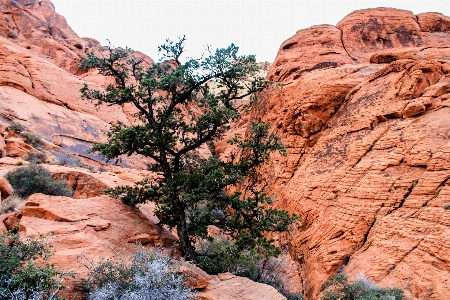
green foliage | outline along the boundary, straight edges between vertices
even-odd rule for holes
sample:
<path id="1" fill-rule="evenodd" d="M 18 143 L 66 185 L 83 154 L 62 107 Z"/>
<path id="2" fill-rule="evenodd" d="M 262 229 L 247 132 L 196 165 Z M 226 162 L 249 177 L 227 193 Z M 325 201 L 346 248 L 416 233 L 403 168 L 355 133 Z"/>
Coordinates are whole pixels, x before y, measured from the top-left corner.
<path id="1" fill-rule="evenodd" d="M 15 193 L 22 198 L 26 198 L 35 193 L 42 193 L 47 195 L 72 197 L 73 192 L 66 181 L 59 181 L 52 178 L 51 172 L 39 165 L 35 164 L 30 164 L 29 166 L 17 168 L 7 174 L 6 178 L 10 183 L 14 189 Z"/>
<path id="2" fill-rule="evenodd" d="M 288 300 L 304 300 L 304 297 L 298 293 L 294 293 L 294 294 L 287 295 L 286 298 Z"/>
<path id="3" fill-rule="evenodd" d="M 268 232 L 287 230 L 289 225 L 298 220 L 298 216 L 291 216 L 285 211 L 268 208 L 272 200 L 263 192 L 266 184 L 262 184 L 256 168 L 267 161 L 271 152 L 284 150 L 279 138 L 269 133 L 269 126 L 259 121 L 252 123 L 245 138 L 239 136 L 230 141 L 241 150 L 229 161 L 223 161 L 216 156 L 201 160 L 196 154 L 198 149 L 220 139 L 229 126 L 230 122 L 239 119 L 241 111 L 235 102 L 249 96 L 252 104 L 256 102 L 256 94 L 269 84 L 256 75 L 259 69 L 254 56 L 238 56 L 238 47 L 232 44 L 227 48 L 217 50 L 201 59 L 190 59 L 184 63 L 178 61 L 184 50 L 184 37 L 177 42 L 169 42 L 159 48 L 163 58 L 168 61 L 155 63 L 145 70 L 141 65 L 142 61 L 134 58 L 130 49 L 109 49 L 109 57 L 96 57 L 93 53 L 81 59 L 80 66 L 85 69 L 96 68 L 101 75 L 114 77 L 115 83 L 108 86 L 105 91 L 92 90 L 85 85 L 81 90 L 82 96 L 98 104 L 119 105 L 129 103 L 137 107 L 137 116 L 143 123 L 139 125 L 129 126 L 119 123 L 111 128 L 107 143 L 94 145 L 91 151 L 98 151 L 108 159 L 117 159 L 121 155 L 139 154 L 154 159 L 151 169 L 161 175 L 162 179 L 153 181 L 145 180 L 132 187 L 121 187 L 108 192 L 121 197 L 124 203 L 132 206 L 150 200 L 156 203 L 158 216 L 163 224 L 177 228 L 182 253 L 190 260 L 196 260 L 194 245 L 198 238 L 207 238 L 208 225 L 216 225 L 236 240 L 236 246 L 241 250 L 249 250 L 261 246 L 276 255 L 280 250 L 263 236 Z M 227 188 L 239 186 L 245 193 L 226 193 Z M 202 108 L 202 113 L 191 114 L 189 108 L 193 104 Z"/>
<path id="4" fill-rule="evenodd" d="M 209 274 L 214 275 L 220 273 L 230 272 L 236 275 L 246 277 L 255 280 L 259 277 L 262 271 L 259 262 L 262 258 L 262 255 L 253 250 L 247 251 L 243 251 L 234 246 L 231 241 L 224 239 L 225 240 L 201 241 L 197 250 L 198 252 L 198 258 L 197 265 Z"/>
<path id="5" fill-rule="evenodd" d="M 31 163 L 37 164 L 44 163 L 47 161 L 47 157 L 45 153 L 33 151 L 34 152 L 30 152 L 25 158 L 25 160 Z"/>
<path id="6" fill-rule="evenodd" d="M 58 273 L 51 264 L 39 265 L 36 261 L 39 259 L 47 259 L 50 253 L 41 240 L 30 238 L 22 240 L 19 235 L 8 232 L 4 232 L 0 237 L 0 300 L 19 299 L 61 299 L 55 294 L 64 287 L 61 286 L 61 274 Z"/>
<path id="7" fill-rule="evenodd" d="M 20 132 L 24 130 L 24 128 L 22 124 L 18 123 L 12 123 L 9 127 L 8 125 L 8 130 L 17 131 L 15 132 Z"/>
<path id="8" fill-rule="evenodd" d="M 331 279 L 327 281 L 323 287 L 325 293 L 321 300 L 402 300 L 404 295 L 402 290 L 397 288 L 383 288 L 376 285 L 371 281 L 362 276 L 359 279 L 352 283 L 348 283 L 348 276 L 342 273 L 338 273 Z"/>
<path id="9" fill-rule="evenodd" d="M 249 278 L 254 281 L 270 285 L 277 289 L 280 293 L 293 300 L 304 299 L 298 294 L 287 294 L 282 277 L 283 260 L 278 259 L 265 253 L 264 249 L 256 250 L 258 249 L 243 250 L 231 241 L 226 239 L 216 239 L 212 241 L 201 241 L 198 245 L 198 256 L 197 265 L 209 274 L 214 275 L 220 273 L 229 272 L 236 275 Z"/>
<path id="10" fill-rule="evenodd" d="M 446 210 L 450 210 L 450 203 L 445 203 L 443 206 L 444 209 Z"/>
<path id="11" fill-rule="evenodd" d="M 29 132 L 25 132 L 21 133 L 21 135 L 24 139 L 27 144 L 37 149 L 44 147 L 45 144 L 44 143 L 42 139 L 42 138 L 37 135 L 33 134 Z"/>
<path id="12" fill-rule="evenodd" d="M 178 273 L 180 261 L 172 258 L 155 249 L 151 250 L 145 250 L 139 247 L 133 254 L 131 260 L 113 259 L 107 259 L 95 266 L 91 263 L 85 264 L 91 271 L 89 280 L 85 281 L 85 287 L 90 291 L 88 298 L 89 300 L 137 299 L 171 300 L 194 299 L 194 295 L 190 288 L 187 287 L 183 277 Z"/>

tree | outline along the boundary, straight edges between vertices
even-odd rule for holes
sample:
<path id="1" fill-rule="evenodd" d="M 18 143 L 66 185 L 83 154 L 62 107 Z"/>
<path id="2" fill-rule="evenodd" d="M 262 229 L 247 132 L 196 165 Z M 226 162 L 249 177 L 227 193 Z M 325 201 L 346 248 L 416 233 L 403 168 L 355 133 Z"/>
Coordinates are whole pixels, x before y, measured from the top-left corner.
<path id="1" fill-rule="evenodd" d="M 81 90 L 82 96 L 98 104 L 119 105 L 130 103 L 136 107 L 141 124 L 129 126 L 119 123 L 112 127 L 107 142 L 94 144 L 92 151 L 98 151 L 108 159 L 116 159 L 123 155 L 139 154 L 153 159 L 152 169 L 160 174 L 161 179 L 156 181 L 143 180 L 132 187 L 121 187 L 111 192 L 122 197 L 123 202 L 132 206 L 150 200 L 157 204 L 157 212 L 162 224 L 177 228 L 182 254 L 195 262 L 196 254 L 194 245 L 197 238 L 207 238 L 207 225 L 216 225 L 236 239 L 237 246 L 250 248 L 261 246 L 276 254 L 279 249 L 271 245 L 273 241 L 265 238 L 264 233 L 274 231 L 286 231 L 291 223 L 297 220 L 297 216 L 291 216 L 288 212 L 267 207 L 271 200 L 264 192 L 264 185 L 258 189 L 260 179 L 257 170 L 260 165 L 267 161 L 271 152 L 276 150 L 283 151 L 283 146 L 277 137 L 268 133 L 269 126 L 259 121 L 251 124 L 246 138 L 236 136 L 231 142 L 241 150 L 229 161 L 224 161 L 213 155 L 207 159 L 199 159 L 196 150 L 221 138 L 231 122 L 237 120 L 245 106 L 239 106 L 236 102 L 249 96 L 253 104 L 257 99 L 256 94 L 268 85 L 261 77 L 256 76 L 258 69 L 254 56 L 238 56 L 238 48 L 233 43 L 227 48 L 219 49 L 202 59 L 189 59 L 184 63 L 179 62 L 184 50 L 184 37 L 177 42 L 170 42 L 158 48 L 164 60 L 144 69 L 142 61 L 135 58 L 130 49 L 110 49 L 107 57 L 98 57 L 91 53 L 80 61 L 80 69 L 96 68 L 103 76 L 112 76 L 115 80 L 104 91 L 94 90 L 85 85 Z M 226 192 L 230 187 L 248 182 L 246 194 Z M 195 117 L 188 107 L 193 104 L 202 111 Z"/>

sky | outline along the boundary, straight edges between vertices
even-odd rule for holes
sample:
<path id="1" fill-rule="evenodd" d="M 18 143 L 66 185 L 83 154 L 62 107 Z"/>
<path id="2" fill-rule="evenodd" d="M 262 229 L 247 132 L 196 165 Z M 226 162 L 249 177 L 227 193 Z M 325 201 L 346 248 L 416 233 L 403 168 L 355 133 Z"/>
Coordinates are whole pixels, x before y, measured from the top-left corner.
<path id="1" fill-rule="evenodd" d="M 239 53 L 256 55 L 256 60 L 273 62 L 281 44 L 300 30 L 314 25 L 327 24 L 335 25 L 348 14 L 357 9 L 381 7 L 391 7 L 409 10 L 416 14 L 424 12 L 439 12 L 450 17 L 450 0 L 374 0 L 299 0 L 295 1 L 281 0 L 274 1 L 236 0 L 223 1 L 219 0 L 199 1 L 183 0 L 137 0 L 133 1 L 121 0 L 52 0 L 58 13 L 66 17 L 68 23 L 79 36 L 95 38 L 103 45 L 108 45 L 108 39 L 113 47 L 127 47 L 142 52 L 156 60 L 159 59 L 157 49 L 158 45 L 164 44 L 166 39 L 176 40 L 181 36 L 186 36 L 186 57 L 199 58 L 205 51 L 205 45 L 210 45 L 212 49 L 226 47 L 233 43 L 241 48 Z"/>

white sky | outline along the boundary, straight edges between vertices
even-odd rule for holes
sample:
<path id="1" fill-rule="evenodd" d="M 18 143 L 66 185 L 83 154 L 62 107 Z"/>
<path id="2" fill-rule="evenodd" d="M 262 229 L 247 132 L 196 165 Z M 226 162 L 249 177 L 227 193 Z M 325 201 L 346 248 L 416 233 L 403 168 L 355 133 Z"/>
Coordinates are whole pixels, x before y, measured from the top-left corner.
<path id="1" fill-rule="evenodd" d="M 167 38 L 174 40 L 179 36 L 186 35 L 186 56 L 199 57 L 204 51 L 204 45 L 208 44 L 215 48 L 227 47 L 231 42 L 239 46 L 241 54 L 256 54 L 257 61 L 273 61 L 282 42 L 294 35 L 296 31 L 313 25 L 326 24 L 334 25 L 354 10 L 378 7 L 391 7 L 409 10 L 416 14 L 423 12 L 439 12 L 450 17 L 450 0 L 374 0 L 300 0 L 294 1 L 280 0 L 276 1 L 232 0 L 225 1 L 215 0 L 204 1 L 160 0 L 121 1 L 95 0 L 52 0 L 58 13 L 66 17 L 69 24 L 81 37 L 89 37 L 97 39 L 105 46 L 110 39 L 112 46 L 128 47 L 146 54 L 154 59 L 158 59 L 157 46 L 163 44 Z"/>

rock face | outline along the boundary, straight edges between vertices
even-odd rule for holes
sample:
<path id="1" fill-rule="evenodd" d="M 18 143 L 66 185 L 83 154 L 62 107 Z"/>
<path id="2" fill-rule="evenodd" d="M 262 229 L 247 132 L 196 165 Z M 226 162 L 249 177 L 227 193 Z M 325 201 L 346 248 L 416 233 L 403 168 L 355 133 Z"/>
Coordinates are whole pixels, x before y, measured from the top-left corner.
<path id="1" fill-rule="evenodd" d="M 105 132 L 110 125 L 119 121 L 129 125 L 133 111 L 126 107 L 97 107 L 92 103 L 81 99 L 80 88 L 87 84 L 92 87 L 99 87 L 108 83 L 104 78 L 95 71 L 83 72 L 78 69 L 78 60 L 90 51 L 100 55 L 106 51 L 96 40 L 86 38 L 82 39 L 70 28 L 64 17 L 56 13 L 53 3 L 49 0 L 39 1 L 20 1 L 0 0 L 0 122 L 7 124 L 18 122 L 34 133 L 51 142 L 55 141 L 65 149 L 99 160 L 101 158 L 86 153 L 93 143 L 106 140 Z M 136 51 L 135 56 L 142 59 L 144 64 L 150 64 L 153 60 Z"/>
<path id="2" fill-rule="evenodd" d="M 287 147 L 287 156 L 273 155 L 270 164 L 263 170 L 269 179 L 271 192 L 277 200 L 276 206 L 299 214 L 304 220 L 291 236 L 279 237 L 289 245 L 291 256 L 300 263 L 303 292 L 308 299 L 317 299 L 322 285 L 340 269 L 354 278 L 361 273 L 383 286 L 403 288 L 408 299 L 445 299 L 450 289 L 450 234 L 450 211 L 442 207 L 450 201 L 450 18 L 436 13 L 428 13 L 415 16 L 409 11 L 382 8 L 357 11 L 347 16 L 336 26 L 315 26 L 298 32 L 281 46 L 276 59 L 269 72 L 268 78 L 285 84 L 283 88 L 274 89 L 261 95 L 262 103 L 253 116 L 273 124 L 272 131 L 280 136 Z"/>
<path id="3" fill-rule="evenodd" d="M 285 300 L 286 298 L 279 293 L 276 289 L 268 285 L 254 282 L 247 278 L 236 276 L 230 273 L 223 273 L 215 276 L 210 280 L 206 289 L 195 295 L 202 300 L 231 300 L 235 299 L 250 300 L 266 299 L 277 300 Z"/>
<path id="4" fill-rule="evenodd" d="M 290 235 L 276 237 L 279 242 L 288 246 L 291 256 L 299 264 L 298 285 L 307 299 L 317 299 L 323 283 L 341 269 L 353 278 L 362 273 L 382 286 L 403 288 L 408 299 L 446 299 L 450 285 L 450 211 L 442 207 L 450 201 L 450 18 L 437 13 L 414 14 L 403 10 L 380 8 L 352 12 L 335 26 L 321 25 L 301 30 L 281 45 L 278 55 L 266 78 L 284 83 L 283 88 L 274 88 L 261 95 L 261 104 L 254 112 L 235 123 L 233 133 L 245 133 L 246 122 L 260 118 L 272 125 L 273 132 L 281 136 L 288 156 L 273 155 L 270 164 L 264 168 L 276 206 L 299 214 L 304 220 Z M 106 140 L 105 130 L 118 121 L 129 124 L 135 121 L 130 107 L 98 107 L 81 99 L 79 89 L 85 84 L 99 88 L 108 84 L 108 79 L 91 72 L 83 72 L 78 69 L 78 59 L 88 52 L 99 54 L 106 50 L 94 39 L 78 37 L 49 0 L 0 0 L 0 129 L 1 175 L 13 168 L 17 160 L 5 155 L 20 158 L 33 149 L 22 140 L 5 131 L 6 126 L 16 122 L 47 140 L 46 149 L 51 150 L 50 143 L 95 159 L 101 159 L 86 153 L 93 143 Z M 105 188 L 134 182 L 151 175 L 120 170 L 114 175 L 58 166 L 48 166 L 55 177 L 68 180 L 75 191 L 76 199 L 38 195 L 31 196 L 23 212 L 1 217 L 0 231 L 19 222 L 21 232 L 26 235 L 45 235 L 54 246 L 53 262 L 60 269 L 74 269 L 78 275 L 86 275 L 88 270 L 80 267 L 76 258 L 83 252 L 87 258 L 113 257 L 117 249 L 137 243 L 152 245 L 172 245 L 176 239 L 169 231 L 155 226 L 156 217 L 146 205 L 135 211 L 100 193 Z M 272 288 L 225 273 L 210 279 L 196 272 L 198 288 L 207 288 L 198 295 L 205 299 L 285 299 Z M 228 157 L 232 150 L 225 142 L 216 144 L 216 153 Z M 153 60 L 140 53 L 134 54 L 148 64 Z M 7 185 L 2 184 L 2 196 L 12 192 Z"/>
<path id="5" fill-rule="evenodd" d="M 45 236 L 47 241 L 51 246 L 53 255 L 50 260 L 58 270 L 73 270 L 76 279 L 64 283 L 70 288 L 77 287 L 74 283 L 87 276 L 90 271 L 84 267 L 79 263 L 87 259 L 97 262 L 102 258 L 114 257 L 121 250 L 130 248 L 138 242 L 143 245 L 157 245 L 169 247 L 176 241 L 176 237 L 161 233 L 164 229 L 156 226 L 149 222 L 139 210 L 129 208 L 118 201 L 105 196 L 80 199 L 35 194 L 30 196 L 22 212 L 20 222 L 20 231 L 26 236 Z M 72 295 L 75 290 L 69 290 L 67 294 Z"/>

